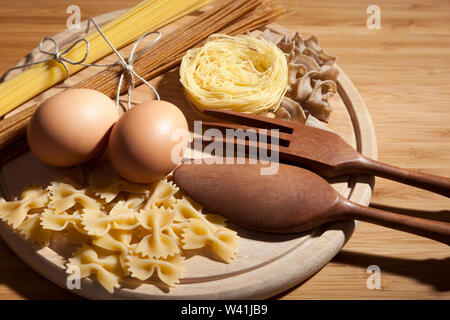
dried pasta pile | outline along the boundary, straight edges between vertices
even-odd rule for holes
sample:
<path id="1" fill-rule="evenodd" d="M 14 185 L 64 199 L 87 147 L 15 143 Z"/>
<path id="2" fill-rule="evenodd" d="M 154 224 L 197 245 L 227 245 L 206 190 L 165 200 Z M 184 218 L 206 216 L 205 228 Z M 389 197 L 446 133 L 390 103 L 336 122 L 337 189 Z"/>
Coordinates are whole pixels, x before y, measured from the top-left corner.
<path id="1" fill-rule="evenodd" d="M 211 0 L 195 0 L 187 1 L 165 0 L 144 0 L 133 8 L 102 27 L 103 31 L 108 39 L 116 48 L 120 48 L 132 42 L 150 30 L 155 30 L 213 1 Z M 66 77 L 65 68 L 53 61 L 48 61 L 36 65 L 4 83 L 0 83 L 0 115 L 2 116 L 41 92 L 51 87 Z M 111 53 L 112 49 L 98 32 L 94 31 L 84 37 L 89 41 L 89 50 L 88 55 L 84 63 L 92 63 Z M 86 46 L 82 44 L 77 44 L 65 54 L 64 58 L 74 61 L 80 61 L 86 53 Z M 72 75 L 85 67 L 80 64 L 73 64 L 67 63 L 66 65 Z"/>
<path id="2" fill-rule="evenodd" d="M 317 36 L 311 36 L 305 40 L 298 31 L 293 35 L 291 35 L 275 32 L 269 29 L 267 29 L 259 36 L 277 45 L 285 54 L 288 62 L 289 76 L 289 88 L 284 98 L 282 99 L 279 110 L 275 110 L 275 115 L 279 118 L 287 120 L 295 119 L 302 122 L 306 121 L 307 116 L 313 116 L 322 121 L 328 122 L 332 109 L 330 103 L 330 99 L 337 91 L 337 79 L 339 72 L 335 65 L 337 57 L 327 53 L 321 48 Z"/>
<path id="3" fill-rule="evenodd" d="M 219 109 L 230 110 L 248 113 L 257 113 L 269 110 L 276 110 L 288 88 L 288 68 L 286 59 L 283 52 L 274 44 L 264 39 L 246 35 L 229 36 L 222 34 L 214 34 L 208 38 L 207 42 L 201 47 L 189 50 L 183 58 L 180 67 L 180 80 L 184 87 L 186 95 L 190 102 L 201 111 L 208 109 Z"/>
<path id="4" fill-rule="evenodd" d="M 174 183 L 166 179 L 150 185 L 133 184 L 123 180 L 107 181 L 92 178 L 87 186 L 80 186 L 68 181 L 54 181 L 48 188 L 30 187 L 25 189 L 20 200 L 0 203 L 0 217 L 27 239 L 47 246 L 56 239 L 79 245 L 68 260 L 67 266 L 68 280 L 73 280 L 78 277 L 85 278 L 95 274 L 99 283 L 107 290 L 112 293 L 127 276 L 143 280 L 156 277 L 169 286 L 174 286 L 183 274 L 184 266 L 183 251 L 209 246 L 224 262 L 231 262 L 237 253 L 238 245 L 238 235 L 226 227 L 223 217 L 203 213 L 199 205 L 180 193 Z"/>

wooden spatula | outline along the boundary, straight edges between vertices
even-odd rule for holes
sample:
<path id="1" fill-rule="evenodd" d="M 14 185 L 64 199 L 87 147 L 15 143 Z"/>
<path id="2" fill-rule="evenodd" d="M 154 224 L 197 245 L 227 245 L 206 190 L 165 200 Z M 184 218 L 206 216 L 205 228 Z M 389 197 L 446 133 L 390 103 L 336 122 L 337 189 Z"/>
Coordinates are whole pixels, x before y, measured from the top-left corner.
<path id="1" fill-rule="evenodd" d="M 301 165 L 323 176 L 328 177 L 350 174 L 364 174 L 378 176 L 434 192 L 450 198 L 450 178 L 441 177 L 417 172 L 388 165 L 366 157 L 354 149 L 335 133 L 303 125 L 299 123 L 230 111 L 216 110 L 206 110 L 205 114 L 232 122 L 236 122 L 243 125 L 215 122 L 206 122 L 202 124 L 206 128 L 216 127 L 224 132 L 228 129 L 252 129 L 259 133 L 261 129 L 279 129 L 279 151 L 280 161 Z M 235 139 L 227 142 L 237 144 L 249 143 Z M 209 137 L 203 137 L 204 141 L 211 141 Z"/>
<path id="2" fill-rule="evenodd" d="M 232 222 L 247 227 L 268 232 L 283 233 L 297 232 L 311 229 L 331 221 L 350 219 L 355 219 L 377 224 L 430 238 L 450 245 L 450 223 L 406 216 L 359 205 L 340 196 L 326 180 L 314 173 L 299 167 L 281 164 L 277 173 L 273 175 L 261 175 L 261 163 L 256 164 L 181 164 L 174 172 L 174 180 L 184 193 L 200 203 L 210 212 L 229 218 Z"/>

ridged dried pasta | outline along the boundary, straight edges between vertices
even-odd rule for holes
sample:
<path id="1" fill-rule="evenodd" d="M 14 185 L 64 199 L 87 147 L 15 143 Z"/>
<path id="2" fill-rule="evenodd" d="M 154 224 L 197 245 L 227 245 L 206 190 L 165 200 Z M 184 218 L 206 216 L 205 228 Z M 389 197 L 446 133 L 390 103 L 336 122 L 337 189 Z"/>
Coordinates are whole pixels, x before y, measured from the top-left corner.
<path id="1" fill-rule="evenodd" d="M 128 273 L 127 259 L 128 255 L 135 251 L 136 245 L 131 243 L 133 236 L 133 232 L 130 230 L 112 230 L 104 235 L 96 238 L 92 241 L 95 245 L 99 247 L 111 251 L 119 253 L 119 260 L 122 266 L 123 272 Z"/>
<path id="2" fill-rule="evenodd" d="M 175 215 L 175 211 L 169 209 L 153 207 L 141 210 L 136 216 L 142 227 L 152 231 L 140 241 L 135 251 L 145 257 L 161 258 L 178 254 L 180 250 L 178 246 L 177 238 L 174 238 L 174 234 L 170 232 L 171 227 Z"/>
<path id="3" fill-rule="evenodd" d="M 26 217 L 28 212 L 33 209 L 40 208 L 44 207 L 48 201 L 48 192 L 39 187 L 27 187 L 22 193 L 20 200 L 8 202 L 1 200 L 0 205 L 0 218 L 6 222 L 14 228 L 17 228 L 24 221 Z"/>
<path id="4" fill-rule="evenodd" d="M 328 121 L 332 110 L 329 100 L 337 91 L 337 86 L 336 82 L 339 72 L 335 65 L 337 57 L 327 53 L 321 48 L 318 38 L 314 35 L 305 40 L 298 31 L 292 37 L 286 34 L 283 34 L 267 29 L 259 36 L 277 45 L 286 55 L 288 63 L 289 74 L 288 78 L 289 84 L 289 88 L 286 95 L 282 101 L 280 107 L 275 113 L 278 118 L 282 118 L 288 120 L 294 119 L 305 123 L 307 113 L 323 121 Z"/>
<path id="5" fill-rule="evenodd" d="M 225 226 L 226 219 L 220 216 L 211 214 L 203 214 L 201 205 L 198 204 L 188 197 L 184 196 L 183 198 L 177 200 L 172 206 L 175 210 L 175 214 L 174 221 L 181 222 L 186 221 L 192 219 L 197 219 L 202 220 L 208 223 L 211 223 L 218 226 Z"/>
<path id="6" fill-rule="evenodd" d="M 132 208 L 130 209 L 119 202 L 114 207 L 109 214 L 104 213 L 100 210 L 84 209 L 82 216 L 82 224 L 89 235 L 100 236 L 104 235 L 112 229 L 129 230 L 133 229 L 137 227 L 139 223 L 136 218 L 136 215 Z"/>
<path id="7" fill-rule="evenodd" d="M 165 259 L 143 258 L 137 255 L 132 255 L 128 257 L 127 266 L 128 264 L 128 269 L 133 277 L 142 280 L 146 280 L 150 278 L 156 271 L 159 279 L 168 285 L 172 287 L 177 283 L 184 271 L 184 258 L 180 256 L 176 256 Z"/>
<path id="8" fill-rule="evenodd" d="M 160 181 L 156 182 L 153 186 L 153 191 L 150 196 L 145 205 L 144 208 L 149 208 L 154 205 L 160 206 L 161 205 L 167 207 L 174 203 L 176 199 L 175 199 L 174 195 L 179 191 L 179 188 L 175 186 L 174 182 L 168 182 L 166 178 L 165 180 Z"/>
<path id="9" fill-rule="evenodd" d="M 61 231 L 65 230 L 69 227 L 74 227 L 79 233 L 85 233 L 85 230 L 83 229 L 80 210 L 71 214 L 64 212 L 57 214 L 56 215 L 52 209 L 45 209 L 41 215 L 41 226 L 45 229 L 57 231 Z"/>
<path id="10" fill-rule="evenodd" d="M 94 187 L 94 193 L 98 196 L 103 199 L 108 203 L 115 199 L 119 194 L 121 192 L 125 192 L 135 194 L 148 194 L 149 190 L 147 185 L 133 183 L 123 180 L 117 180 L 102 188 L 100 187 Z"/>
<path id="11" fill-rule="evenodd" d="M 100 177 L 95 180 L 90 179 L 95 185 L 89 184 L 84 186 L 76 185 L 70 181 L 54 181 L 46 189 L 35 187 L 25 189 L 20 200 L 9 202 L 0 202 L 0 218 L 16 228 L 18 232 L 31 241 L 46 245 L 57 242 L 73 245 L 79 245 L 66 265 L 69 280 L 89 277 L 95 275 L 98 281 L 107 291 L 112 292 L 119 287 L 125 276 L 144 280 L 157 278 L 167 285 L 172 287 L 178 283 L 185 269 L 183 253 L 187 250 L 210 246 L 223 261 L 230 262 L 236 256 L 238 235 L 225 227 L 225 219 L 219 216 L 203 213 L 201 205 L 180 193 L 178 188 L 169 178 L 150 185 L 137 185 L 119 179 L 106 181 Z"/>
<path id="12" fill-rule="evenodd" d="M 238 243 L 236 235 L 236 232 L 224 227 L 217 227 L 208 223 L 203 220 L 194 219 L 189 222 L 182 235 L 183 249 L 198 249 L 209 245 L 220 258 L 227 262 L 231 262 L 236 256 L 238 248 Z"/>
<path id="13" fill-rule="evenodd" d="M 102 249 L 93 247 L 83 244 L 74 254 L 69 260 L 66 271 L 69 275 L 67 280 L 74 280 L 77 275 L 84 278 L 95 274 L 99 282 L 108 292 L 112 293 L 114 289 L 119 287 L 124 274 L 118 255 L 114 255 L 107 252 L 102 252 Z"/>
<path id="14" fill-rule="evenodd" d="M 125 206 L 131 209 L 135 209 L 139 207 L 145 200 L 147 198 L 143 195 L 131 194 L 127 196 L 127 199 L 123 200 L 121 200 L 124 206 Z"/>
<path id="15" fill-rule="evenodd" d="M 125 255 L 129 253 L 127 252 L 133 251 L 136 245 L 131 244 L 132 239 L 133 235 L 132 231 L 128 230 L 111 230 L 110 232 L 102 236 L 97 237 L 93 240 L 93 244 L 104 249 L 120 253 Z"/>
<path id="16" fill-rule="evenodd" d="M 204 216 L 201 212 L 201 208 L 197 209 L 196 209 L 190 201 L 185 197 L 184 197 L 180 199 L 178 199 L 173 205 L 174 210 L 175 208 L 175 218 L 174 216 L 175 221 L 179 221 L 180 222 L 189 219 L 193 218 L 202 220 L 206 218 Z"/>
<path id="17" fill-rule="evenodd" d="M 40 226 L 40 213 L 35 214 L 27 215 L 25 219 L 22 223 L 18 228 L 19 233 L 23 235 L 26 239 L 39 244 L 48 245 L 52 237 L 52 231 L 48 229 L 45 229 Z"/>
<path id="18" fill-rule="evenodd" d="M 72 185 L 67 183 L 61 182 L 53 182 L 48 188 L 51 194 L 50 199 L 49 208 L 53 209 L 55 213 L 60 213 L 69 209 L 73 207 L 77 204 L 79 204 L 84 208 L 95 210 L 99 210 L 101 206 L 99 202 L 95 199 L 87 195 L 85 189 L 77 189 Z"/>

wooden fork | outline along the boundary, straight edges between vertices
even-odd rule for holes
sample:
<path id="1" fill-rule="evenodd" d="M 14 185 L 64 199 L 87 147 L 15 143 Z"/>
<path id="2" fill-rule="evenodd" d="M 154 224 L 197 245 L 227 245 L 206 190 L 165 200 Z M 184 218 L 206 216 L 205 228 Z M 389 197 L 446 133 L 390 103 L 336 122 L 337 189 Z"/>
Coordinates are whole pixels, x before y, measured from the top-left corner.
<path id="1" fill-rule="evenodd" d="M 230 111 L 208 109 L 204 114 L 239 124 L 216 122 L 203 122 L 203 128 L 216 128 L 224 132 L 228 129 L 240 129 L 244 130 L 253 129 L 256 133 L 272 137 L 270 129 L 279 129 L 279 161 L 303 166 L 323 176 L 328 177 L 351 174 L 362 174 L 378 176 L 434 192 L 450 198 L 450 178 L 421 173 L 389 165 L 366 157 L 354 149 L 335 133 L 304 125 L 299 123 Z M 225 138 L 223 142 L 249 147 L 249 141 L 235 138 L 231 141 Z M 212 141 L 211 137 L 203 135 L 201 139 L 205 142 Z"/>

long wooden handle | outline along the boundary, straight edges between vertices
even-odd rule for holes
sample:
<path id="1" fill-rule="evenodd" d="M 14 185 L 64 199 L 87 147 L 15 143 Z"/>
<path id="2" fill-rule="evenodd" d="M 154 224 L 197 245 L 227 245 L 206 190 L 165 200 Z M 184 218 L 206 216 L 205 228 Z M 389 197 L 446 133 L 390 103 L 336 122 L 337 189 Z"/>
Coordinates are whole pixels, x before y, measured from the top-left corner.
<path id="1" fill-rule="evenodd" d="M 437 193 L 450 198 L 450 178 L 428 174 L 426 174 L 389 165 L 366 157 L 362 157 L 356 166 L 359 173 L 373 175 L 396 181 L 423 189 Z"/>
<path id="2" fill-rule="evenodd" d="M 422 218 L 413 217 L 363 206 L 352 202 L 343 198 L 338 202 L 338 214 L 343 218 L 349 218 L 368 222 L 394 229 L 411 233 L 432 239 L 446 244 L 450 246 L 450 223 L 439 221 L 429 220 Z"/>

